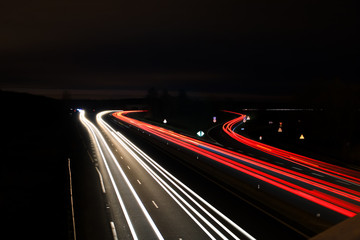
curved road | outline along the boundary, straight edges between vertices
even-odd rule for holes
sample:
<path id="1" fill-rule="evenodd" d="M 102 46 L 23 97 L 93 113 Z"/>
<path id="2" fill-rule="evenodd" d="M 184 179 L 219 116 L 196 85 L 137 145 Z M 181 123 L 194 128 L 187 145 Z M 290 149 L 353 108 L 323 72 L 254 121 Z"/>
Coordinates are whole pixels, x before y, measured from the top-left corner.
<path id="1" fill-rule="evenodd" d="M 269 154 L 263 155 L 261 159 L 243 154 L 223 148 L 213 144 L 206 143 L 190 137 L 128 117 L 127 114 L 135 111 L 129 111 L 127 112 L 118 112 L 113 114 L 114 117 L 131 126 L 135 127 L 147 134 L 152 135 L 158 139 L 163 141 L 170 142 L 195 153 L 199 156 L 206 157 L 208 164 L 232 170 L 231 174 L 235 175 L 245 181 L 256 185 L 259 190 L 267 191 L 270 194 L 275 196 L 288 204 L 309 214 L 310 218 L 319 219 L 331 225 L 353 216 L 360 212 L 360 192 L 359 186 L 356 181 L 352 182 L 346 181 L 337 177 L 312 168 L 310 172 L 306 169 L 294 165 L 288 166 L 284 165 L 281 161 L 274 159 L 269 160 Z M 298 221 L 307 221 L 302 219 Z"/>
<path id="2" fill-rule="evenodd" d="M 102 186 L 102 191 L 106 194 L 108 201 L 108 207 L 111 217 L 109 221 L 114 239 L 256 239 L 208 202 L 163 168 L 155 161 L 136 146 L 122 134 L 114 129 L 101 118 L 109 112 L 104 112 L 97 115 L 97 126 L 86 118 L 84 110 L 80 110 L 80 120 L 87 129 L 95 147 L 95 153 L 98 165 L 99 176 Z"/>

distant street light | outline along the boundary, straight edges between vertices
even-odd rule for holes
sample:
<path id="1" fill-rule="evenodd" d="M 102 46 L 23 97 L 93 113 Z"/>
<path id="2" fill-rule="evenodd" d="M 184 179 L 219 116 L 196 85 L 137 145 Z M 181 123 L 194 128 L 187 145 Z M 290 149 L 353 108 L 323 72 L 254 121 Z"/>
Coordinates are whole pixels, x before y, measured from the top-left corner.
<path id="1" fill-rule="evenodd" d="M 259 136 L 259 140 L 262 140 L 262 136 Z"/>
<path id="2" fill-rule="evenodd" d="M 167 122 L 166 118 L 165 120 L 164 118 L 163 123 L 166 124 Z"/>
<path id="3" fill-rule="evenodd" d="M 278 132 L 281 133 L 282 132 L 282 128 L 280 127 L 279 126 Z"/>
<path id="4" fill-rule="evenodd" d="M 302 140 L 305 139 L 303 134 L 301 134 L 299 138 L 300 139 Z"/>
<path id="5" fill-rule="evenodd" d="M 217 120 L 215 115 L 213 118 L 213 123 L 216 123 Z"/>
<path id="6" fill-rule="evenodd" d="M 250 116 L 247 116 L 246 120 L 250 120 Z"/>

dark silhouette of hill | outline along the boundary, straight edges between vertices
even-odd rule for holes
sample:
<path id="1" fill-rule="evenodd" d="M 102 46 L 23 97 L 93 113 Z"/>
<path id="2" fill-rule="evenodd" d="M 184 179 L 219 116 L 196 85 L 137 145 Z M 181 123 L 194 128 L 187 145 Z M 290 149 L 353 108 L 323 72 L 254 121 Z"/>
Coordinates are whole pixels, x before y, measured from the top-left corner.
<path id="1" fill-rule="evenodd" d="M 21 93 L 0 91 L 1 124 L 1 135 L 0 154 L 1 158 L 0 179 L 0 184 L 2 191 L 0 195 L 0 210 L 2 217 L 2 237 L 18 239 L 24 238 L 45 239 L 67 239 L 68 195 L 68 190 L 66 166 L 66 135 L 67 129 L 63 107 L 61 102 L 53 99 Z"/>

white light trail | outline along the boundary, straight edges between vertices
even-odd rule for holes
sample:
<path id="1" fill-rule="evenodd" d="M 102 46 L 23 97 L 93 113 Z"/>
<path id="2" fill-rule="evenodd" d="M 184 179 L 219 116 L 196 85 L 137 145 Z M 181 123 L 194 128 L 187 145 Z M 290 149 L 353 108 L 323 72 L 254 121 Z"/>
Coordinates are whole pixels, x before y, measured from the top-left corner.
<path id="1" fill-rule="evenodd" d="M 197 219 L 188 211 L 187 207 L 209 227 L 223 239 L 228 239 L 223 234 L 188 202 L 175 191 L 162 177 L 166 179 L 192 202 L 225 231 L 235 239 L 240 239 L 232 232 L 213 215 L 202 206 L 198 201 L 199 201 L 214 212 L 224 220 L 248 238 L 252 240 L 256 239 L 214 207 L 176 178 L 164 169 L 152 159 L 138 148 L 131 141 L 108 125 L 101 117 L 111 111 L 98 113 L 97 118 L 98 124 L 110 133 L 139 163 L 169 195 L 196 223 L 211 239 L 215 239 Z M 157 171 L 163 176 L 161 177 L 144 162 L 139 156 L 140 156 Z M 197 198 L 197 200 L 193 198 Z"/>
<path id="2" fill-rule="evenodd" d="M 91 134 L 95 140 L 96 144 L 98 148 L 104 163 L 109 176 L 114 189 L 120 205 L 123 212 L 126 220 L 129 227 L 134 240 L 137 240 L 138 238 L 133 225 L 130 218 L 120 194 L 117 187 L 113 177 L 111 173 L 105 158 L 102 151 L 99 143 L 95 133 L 94 132 L 93 128 L 98 131 L 96 127 L 89 121 L 85 118 L 85 111 L 83 110 L 79 110 L 80 114 L 80 120 Z"/>
<path id="3" fill-rule="evenodd" d="M 104 155 L 98 140 L 98 136 L 93 132 L 96 131 L 100 139 L 107 150 L 122 176 L 137 202 L 139 206 L 156 235 L 158 239 L 164 239 L 161 234 L 144 205 L 141 201 L 135 190 L 126 176 L 124 172 L 120 166 L 116 158 L 113 154 L 101 133 L 92 123 L 85 118 L 85 112 L 80 110 L 80 118 L 81 122 L 85 125 L 94 138 L 97 146 L 106 168 L 118 199 L 125 216 L 127 222 L 129 226 L 131 232 L 134 239 L 138 239 L 135 229 L 131 221 L 131 219 L 119 192 L 116 184 L 112 175 L 105 156 Z"/>

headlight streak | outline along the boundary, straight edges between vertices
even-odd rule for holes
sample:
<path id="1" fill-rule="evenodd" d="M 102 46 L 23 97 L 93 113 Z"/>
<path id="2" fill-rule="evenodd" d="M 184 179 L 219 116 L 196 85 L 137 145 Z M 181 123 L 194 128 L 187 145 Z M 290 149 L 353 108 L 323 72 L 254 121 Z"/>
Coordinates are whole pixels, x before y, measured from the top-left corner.
<path id="1" fill-rule="evenodd" d="M 137 235 L 128 212 L 127 211 L 124 203 L 122 199 L 112 175 L 106 159 L 101 148 L 96 136 L 91 128 L 93 128 L 99 135 L 101 140 L 108 151 L 112 159 L 115 163 L 118 169 L 137 202 L 156 235 L 158 239 L 164 240 L 161 234 L 148 212 L 138 196 L 136 192 L 128 179 L 119 164 L 117 160 L 110 149 L 105 140 L 100 132 L 90 121 L 86 120 L 90 126 L 91 131 L 95 137 L 96 143 L 98 147 L 102 157 L 104 164 L 105 162 L 106 169 L 109 175 L 120 204 L 125 216 L 133 237 L 134 239 L 138 239 Z M 84 114 L 83 117 L 85 119 Z"/>
<path id="2" fill-rule="evenodd" d="M 135 153 L 131 151 L 131 149 L 126 146 L 125 143 L 118 138 L 116 138 L 119 143 L 125 147 L 125 148 L 139 163 L 149 174 L 169 195 L 186 213 L 210 238 L 215 240 L 216 238 L 206 229 L 186 207 L 182 204 L 180 203 L 182 202 L 201 219 L 223 239 L 227 238 L 220 232 L 210 223 L 203 217 L 190 205 L 180 196 L 172 189 L 169 186 L 169 185 L 160 178 L 149 168 L 145 165 L 144 164 Z"/>
<path id="3" fill-rule="evenodd" d="M 201 224 L 179 201 L 179 200 L 183 203 L 215 232 L 223 239 L 227 239 L 219 230 L 204 217 L 194 208 L 182 197 L 165 181 L 140 158 L 136 155 L 135 151 L 173 185 L 199 208 L 225 231 L 235 239 L 240 239 L 233 233 L 215 217 L 185 191 L 187 191 L 194 196 L 217 214 L 224 220 L 248 238 L 253 240 L 254 238 L 244 230 L 211 205 L 178 180 L 159 165 L 152 159 L 143 152 L 137 147 L 129 140 L 121 134 L 110 127 L 107 123 L 103 121 L 102 123 L 112 135 L 139 163 L 158 183 L 174 200 L 205 232 L 211 239 L 215 239 Z"/>
<path id="4" fill-rule="evenodd" d="M 127 139 L 124 137 L 125 142 L 127 140 L 130 145 L 151 164 L 156 169 L 169 181 L 175 186 L 185 195 L 195 203 L 198 207 L 202 208 L 203 207 L 186 192 L 187 191 L 196 198 L 213 211 L 240 232 L 247 236 L 250 239 L 252 239 L 252 236 L 248 234 L 245 230 L 240 227 L 230 219 L 223 214 L 218 210 L 197 194 L 189 188 L 179 180 L 159 165 L 159 164 L 144 153 L 132 143 Z M 185 189 L 186 191 L 182 190 Z"/>
<path id="5" fill-rule="evenodd" d="M 107 172 L 109 176 L 117 197 L 122 210 L 134 240 L 137 240 L 138 238 L 133 225 L 130 218 L 125 206 L 125 205 L 119 192 L 113 177 L 107 164 L 106 159 L 102 151 L 99 143 L 95 133 L 94 132 L 93 127 L 96 131 L 97 129 L 91 122 L 86 119 L 84 110 L 79 110 L 80 112 L 80 120 L 95 140 L 97 146 L 101 156 L 106 168 Z"/>
<path id="6" fill-rule="evenodd" d="M 352 194 L 359 195 L 359 192 L 321 180 L 284 168 L 232 151 L 210 144 L 196 140 L 199 145 L 195 145 L 192 141 L 188 140 L 192 138 L 180 134 L 133 119 L 131 119 L 131 124 L 156 135 L 162 138 L 196 152 L 216 161 L 219 162 L 250 175 L 286 190 L 304 198 L 342 214 L 350 217 L 356 215 L 357 212 L 360 212 L 360 207 L 332 196 L 326 194 L 322 194 L 319 191 L 306 189 L 291 183 L 262 172 L 249 167 L 238 162 L 225 157 L 227 155 L 240 160 L 254 164 L 260 165 L 264 168 L 295 179 L 303 182 L 343 196 L 358 202 L 358 197 Z M 127 112 L 115 113 L 112 115 L 129 124 L 129 117 L 124 116 L 124 114 L 135 111 L 129 111 Z"/>
<path id="7" fill-rule="evenodd" d="M 151 217 L 150 215 L 143 204 L 129 180 L 119 164 L 116 158 L 113 154 L 111 150 L 100 132 L 100 136 L 105 146 L 110 154 L 112 159 L 116 165 L 119 171 L 120 172 L 131 191 L 137 202 L 143 212 L 149 223 L 153 229 L 159 240 L 160 239 L 164 239 L 161 234 Z M 96 118 L 99 123 L 100 115 L 96 115 L 98 116 Z"/>

